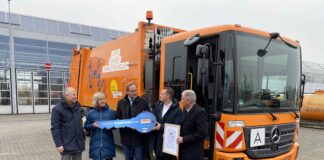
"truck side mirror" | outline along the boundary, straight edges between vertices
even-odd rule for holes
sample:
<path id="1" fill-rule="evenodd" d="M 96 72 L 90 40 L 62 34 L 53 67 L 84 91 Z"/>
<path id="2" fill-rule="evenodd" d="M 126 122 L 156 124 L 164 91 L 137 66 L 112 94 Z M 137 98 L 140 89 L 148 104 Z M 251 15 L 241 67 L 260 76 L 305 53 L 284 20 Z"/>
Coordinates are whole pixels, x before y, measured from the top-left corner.
<path id="1" fill-rule="evenodd" d="M 186 46 L 190 46 L 196 43 L 200 40 L 200 36 L 201 35 L 198 34 L 194 35 L 195 36 L 189 38 L 184 41 L 184 45 Z"/>
<path id="2" fill-rule="evenodd" d="M 205 84 L 208 84 L 208 72 L 209 58 L 208 60 L 209 52 L 209 47 L 206 45 L 204 45 L 198 44 L 196 48 L 196 56 L 200 57 L 198 58 L 197 75 L 197 85 L 202 85 L 203 89 L 205 86 Z"/>
<path id="3" fill-rule="evenodd" d="M 209 60 L 207 59 L 200 58 L 198 59 L 197 74 L 197 85 L 201 85 L 208 84 L 208 79 L 207 74 L 208 76 L 208 70 Z"/>

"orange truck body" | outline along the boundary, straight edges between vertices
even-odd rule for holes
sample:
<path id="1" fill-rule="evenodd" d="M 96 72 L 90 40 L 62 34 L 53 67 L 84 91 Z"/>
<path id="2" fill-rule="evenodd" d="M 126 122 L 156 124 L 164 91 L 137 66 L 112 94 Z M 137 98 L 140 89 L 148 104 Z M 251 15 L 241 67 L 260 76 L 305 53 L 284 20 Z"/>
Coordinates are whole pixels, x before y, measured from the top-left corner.
<path id="1" fill-rule="evenodd" d="M 148 28 L 148 24 L 144 22 L 140 22 L 135 32 L 98 46 L 95 48 L 83 48 L 79 50 L 73 50 L 73 54 L 70 72 L 70 87 L 77 88 L 78 100 L 82 106 L 91 107 L 92 97 L 94 93 L 99 91 L 104 92 L 107 96 L 106 101 L 112 109 L 116 110 L 117 103 L 125 94 L 125 85 L 131 81 L 136 83 L 138 87 L 138 92 L 140 96 L 145 96 L 145 86 L 144 82 L 145 76 L 145 63 L 150 56 L 145 50 L 145 43 L 146 33 L 148 29 L 154 29 L 154 27 L 165 27 L 155 24 L 151 24 Z M 273 113 L 278 119 L 274 121 L 269 114 L 265 113 L 251 114 L 231 114 L 223 113 L 220 120 L 214 123 L 215 134 L 214 139 L 205 141 L 205 148 L 207 151 L 212 140 L 216 144 L 212 150 L 214 154 L 213 159 L 217 160 L 248 159 L 256 159 L 248 156 L 245 152 L 247 148 L 246 144 L 246 140 L 244 129 L 242 126 L 231 127 L 229 123 L 233 121 L 244 122 L 244 127 L 273 126 L 287 124 L 295 124 L 289 134 L 293 134 L 292 144 L 288 152 L 269 158 L 261 158 L 261 159 L 284 160 L 292 160 L 297 158 L 299 146 L 297 140 L 298 135 L 299 121 L 293 112 Z M 269 37 L 269 33 L 262 31 L 236 25 L 224 25 L 220 26 L 212 27 L 190 31 L 167 27 L 166 28 L 172 29 L 176 34 L 170 36 L 162 37 L 161 41 L 160 70 L 158 74 L 159 79 L 152 79 L 152 81 L 159 81 L 159 91 L 165 87 L 164 77 L 167 76 L 164 74 L 165 62 L 166 44 L 183 41 L 197 34 L 203 37 L 227 31 L 237 31 L 261 36 L 265 37 Z M 285 40 L 298 46 L 300 45 L 295 41 L 285 38 Z M 299 111 L 295 114 L 299 115 Z M 308 102 L 305 100 L 304 104 Z"/>
<path id="2" fill-rule="evenodd" d="M 324 121 L 324 92 L 323 90 L 319 90 L 312 94 L 305 94 L 304 97 L 303 105 L 301 109 L 301 118 L 305 120 L 320 121 Z"/>

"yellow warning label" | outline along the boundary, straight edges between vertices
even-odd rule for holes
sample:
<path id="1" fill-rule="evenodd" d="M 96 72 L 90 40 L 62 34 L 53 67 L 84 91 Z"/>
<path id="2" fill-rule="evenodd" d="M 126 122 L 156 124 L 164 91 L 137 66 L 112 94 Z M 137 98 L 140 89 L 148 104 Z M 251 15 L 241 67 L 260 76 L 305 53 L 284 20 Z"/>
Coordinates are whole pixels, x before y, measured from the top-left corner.
<path id="1" fill-rule="evenodd" d="M 112 93 L 117 92 L 118 92 L 118 86 L 117 81 L 113 79 L 111 82 L 110 87 Z"/>
<path id="2" fill-rule="evenodd" d="M 119 97 L 117 96 L 122 96 L 122 92 L 118 92 L 118 85 L 116 80 L 112 80 L 110 84 L 111 94 L 112 92 L 113 98 L 117 99 Z"/>

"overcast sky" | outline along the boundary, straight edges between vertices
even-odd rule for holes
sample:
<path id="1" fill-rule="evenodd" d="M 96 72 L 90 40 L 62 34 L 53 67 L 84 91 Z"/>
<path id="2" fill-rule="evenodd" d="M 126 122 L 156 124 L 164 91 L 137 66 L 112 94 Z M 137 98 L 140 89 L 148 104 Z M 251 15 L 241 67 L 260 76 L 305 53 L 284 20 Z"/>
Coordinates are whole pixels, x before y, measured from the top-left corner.
<path id="1" fill-rule="evenodd" d="M 302 46 L 303 60 L 321 63 L 324 64 L 324 54 L 323 50 L 324 46 L 324 0 L 11 0 L 11 11 L 14 13 L 83 24 L 132 32 L 137 25 L 137 22 L 145 20 L 145 10 L 152 10 L 154 14 L 154 18 L 153 22 L 174 27 L 188 30 L 210 26 L 225 24 L 238 24 L 271 32 L 278 32 L 295 40 L 299 40 Z M 8 4 L 7 0 L 0 0 L 0 10 L 8 12 Z"/>

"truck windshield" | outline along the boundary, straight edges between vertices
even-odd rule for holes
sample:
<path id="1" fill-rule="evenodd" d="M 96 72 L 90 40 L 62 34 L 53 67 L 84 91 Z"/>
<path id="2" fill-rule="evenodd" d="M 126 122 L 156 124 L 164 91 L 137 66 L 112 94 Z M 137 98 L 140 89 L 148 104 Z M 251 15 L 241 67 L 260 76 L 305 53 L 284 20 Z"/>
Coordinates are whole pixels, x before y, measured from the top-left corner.
<path id="1" fill-rule="evenodd" d="M 267 49 L 267 54 L 261 58 L 257 54 L 258 49 L 263 49 L 269 40 L 269 38 L 254 35 L 240 32 L 236 32 L 236 74 L 238 86 L 238 99 L 237 103 L 238 108 L 238 112 L 262 112 L 266 111 L 273 112 L 296 111 L 299 109 L 300 97 L 300 48 L 294 48 L 290 47 L 278 40 L 272 40 L 272 41 Z M 257 108 L 263 108 L 261 110 Z"/>

